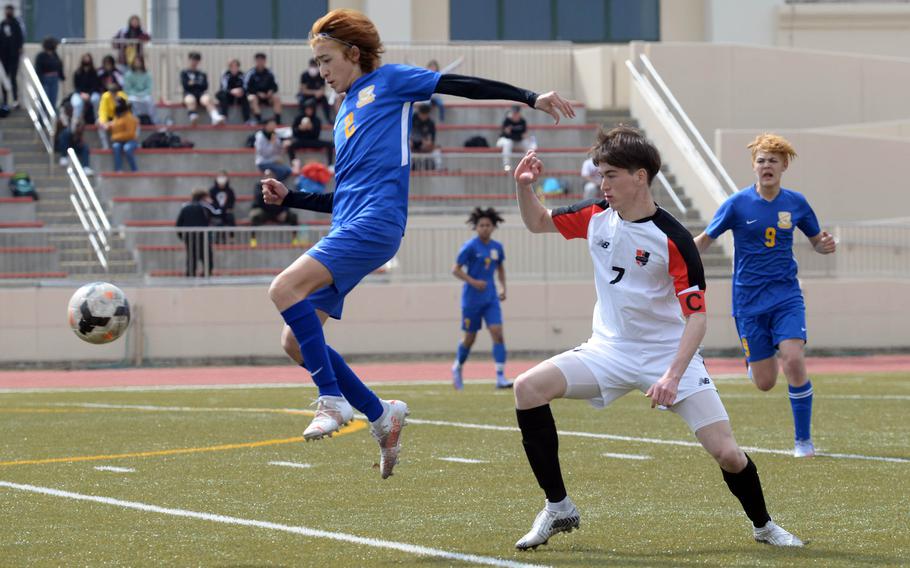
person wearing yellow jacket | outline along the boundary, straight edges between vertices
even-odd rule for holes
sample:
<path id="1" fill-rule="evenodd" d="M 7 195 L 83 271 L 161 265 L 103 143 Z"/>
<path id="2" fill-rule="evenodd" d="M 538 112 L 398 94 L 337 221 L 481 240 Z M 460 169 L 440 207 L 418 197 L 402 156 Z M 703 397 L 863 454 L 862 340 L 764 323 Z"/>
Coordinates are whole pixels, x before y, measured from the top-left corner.
<path id="1" fill-rule="evenodd" d="M 104 150 L 110 148 L 109 135 L 108 131 L 115 116 L 116 103 L 120 100 L 127 101 L 128 99 L 127 95 L 118 84 L 112 82 L 108 86 L 107 90 L 103 93 L 98 104 L 97 120 L 98 132 L 101 143 Z"/>
<path id="2" fill-rule="evenodd" d="M 124 153 L 132 172 L 138 170 L 135 158 L 135 151 L 138 145 L 138 120 L 131 112 L 129 103 L 124 99 L 118 99 L 116 103 L 114 117 L 109 126 L 111 137 L 115 171 L 122 171 L 122 161 Z"/>

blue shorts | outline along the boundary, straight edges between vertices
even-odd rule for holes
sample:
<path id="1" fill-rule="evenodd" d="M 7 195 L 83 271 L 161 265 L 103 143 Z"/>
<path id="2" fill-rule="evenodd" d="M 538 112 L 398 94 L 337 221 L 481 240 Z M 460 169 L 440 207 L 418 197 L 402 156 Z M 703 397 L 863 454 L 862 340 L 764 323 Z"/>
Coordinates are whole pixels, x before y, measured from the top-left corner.
<path id="1" fill-rule="evenodd" d="M 484 304 L 462 307 L 462 330 L 469 332 L 477 332 L 481 327 L 482 321 L 485 321 L 488 328 L 492 325 L 502 325 L 502 315 L 499 301 L 497 299 Z"/>
<path id="2" fill-rule="evenodd" d="M 783 341 L 789 339 L 801 339 L 805 344 L 807 337 L 804 302 L 800 301 L 783 306 L 776 310 L 755 316 L 739 316 L 735 317 L 736 326 L 739 334 L 744 354 L 748 362 L 760 361 L 774 356 L 779 345 Z"/>
<path id="3" fill-rule="evenodd" d="M 334 319 L 341 319 L 345 296 L 366 276 L 381 267 L 395 255 L 400 245 L 402 237 L 401 229 L 391 224 L 377 223 L 370 219 L 363 219 L 341 227 L 334 228 L 310 249 L 306 253 L 324 265 L 332 275 L 333 283 L 311 294 L 308 299 L 315 308 L 324 312 Z"/>

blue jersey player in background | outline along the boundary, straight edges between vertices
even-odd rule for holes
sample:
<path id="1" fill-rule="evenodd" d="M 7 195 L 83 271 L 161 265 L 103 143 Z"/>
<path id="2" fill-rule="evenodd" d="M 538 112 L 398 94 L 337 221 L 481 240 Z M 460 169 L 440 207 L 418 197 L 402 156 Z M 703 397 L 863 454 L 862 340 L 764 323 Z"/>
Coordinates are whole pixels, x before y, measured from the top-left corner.
<path id="1" fill-rule="evenodd" d="M 502 244 L 492 239 L 492 233 L 503 219 L 493 207 L 486 209 L 478 207 L 471 212 L 468 222 L 478 235 L 463 244 L 459 252 L 452 270 L 453 275 L 464 282 L 462 294 L 462 314 L 461 319 L 464 336 L 457 349 L 457 356 L 452 370 L 454 386 L 459 390 L 463 389 L 462 366 L 467 359 L 481 325 L 485 321 L 493 343 L 492 351 L 495 365 L 497 388 L 511 388 L 512 384 L 505 379 L 506 350 L 503 337 L 502 315 L 500 301 L 506 301 L 505 253 Z M 500 290 L 498 294 L 494 280 L 494 273 L 499 278 Z"/>
<path id="2" fill-rule="evenodd" d="M 330 436 L 353 418 L 353 406 L 369 418 L 372 434 L 380 444 L 380 472 L 383 479 L 390 476 L 399 456 L 399 438 L 409 408 L 402 401 L 382 401 L 354 374 L 341 355 L 327 346 L 322 327 L 328 316 L 340 320 L 345 296 L 367 275 L 388 262 L 398 250 L 406 225 L 410 158 L 408 144 L 413 103 L 430 99 L 433 94 L 448 94 L 479 99 L 500 99 L 518 101 L 551 114 L 554 118 L 575 116 L 571 104 L 554 92 L 539 94 L 494 81 L 436 72 L 417 67 L 381 64 L 382 43 L 375 25 L 359 11 L 344 9 L 332 10 L 313 24 L 309 39 L 321 75 L 334 90 L 345 95 L 334 125 L 336 190 L 326 195 L 292 192 L 273 178 L 261 181 L 266 203 L 333 213 L 330 232 L 273 280 L 268 294 L 286 323 L 281 339 L 287 355 L 309 371 L 319 393 L 315 417 L 303 434 L 307 441 Z"/>
<path id="3" fill-rule="evenodd" d="M 797 264 L 792 251 L 795 229 L 799 229 L 808 237 L 816 252 L 826 255 L 835 252 L 836 244 L 833 236 L 821 230 L 814 212 L 803 195 L 781 186 L 781 176 L 797 153 L 785 138 L 771 134 L 762 134 L 747 146 L 752 151 L 752 163 L 757 182 L 729 197 L 720 207 L 706 230 L 694 240 L 702 253 L 727 230 L 732 230 L 734 241 L 733 314 L 751 378 L 760 390 L 768 391 L 775 385 L 778 373 L 777 352 L 788 383 L 795 430 L 794 457 L 812 457 L 815 451 L 811 436 L 811 423 L 813 388 L 806 372 L 804 351 L 807 335 L 804 299 L 797 279 Z"/>

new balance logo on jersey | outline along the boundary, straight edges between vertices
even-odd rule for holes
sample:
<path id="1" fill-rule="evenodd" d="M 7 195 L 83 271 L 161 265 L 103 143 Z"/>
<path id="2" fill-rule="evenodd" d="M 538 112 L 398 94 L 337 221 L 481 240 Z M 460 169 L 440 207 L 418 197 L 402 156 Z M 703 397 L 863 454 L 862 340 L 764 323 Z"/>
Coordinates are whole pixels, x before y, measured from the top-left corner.
<path id="1" fill-rule="evenodd" d="M 636 249 L 636 255 L 635 260 L 638 265 L 643 267 L 649 262 L 650 253 L 641 249 Z"/>
<path id="2" fill-rule="evenodd" d="M 610 246 L 610 242 L 600 239 L 599 238 L 596 244 L 600 247 L 604 249 L 608 249 Z"/>
<path id="3" fill-rule="evenodd" d="M 698 384 L 701 385 L 707 385 L 711 384 L 711 379 L 707 377 L 703 377 L 699 379 Z"/>

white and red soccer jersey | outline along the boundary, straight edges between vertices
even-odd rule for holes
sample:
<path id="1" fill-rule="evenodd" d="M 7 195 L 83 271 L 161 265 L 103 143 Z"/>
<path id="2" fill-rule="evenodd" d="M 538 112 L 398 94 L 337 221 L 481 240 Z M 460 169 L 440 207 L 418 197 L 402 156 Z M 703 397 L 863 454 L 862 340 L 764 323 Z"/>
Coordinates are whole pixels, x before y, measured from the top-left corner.
<path id="1" fill-rule="evenodd" d="M 624 341 L 669 344 L 679 344 L 685 324 L 684 315 L 705 311 L 705 279 L 701 259 L 690 233 L 671 215 L 659 207 L 653 216 L 634 222 L 626 222 L 604 201 L 590 200 L 552 211 L 552 220 L 565 239 L 586 238 L 594 266 L 597 297 L 593 318 L 593 339 L 612 343 Z"/>

